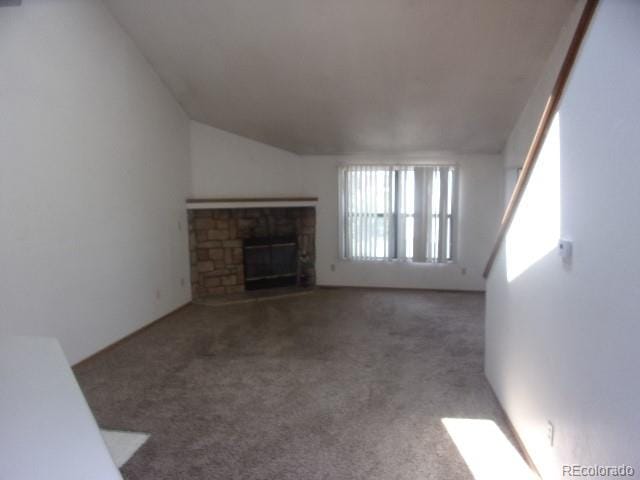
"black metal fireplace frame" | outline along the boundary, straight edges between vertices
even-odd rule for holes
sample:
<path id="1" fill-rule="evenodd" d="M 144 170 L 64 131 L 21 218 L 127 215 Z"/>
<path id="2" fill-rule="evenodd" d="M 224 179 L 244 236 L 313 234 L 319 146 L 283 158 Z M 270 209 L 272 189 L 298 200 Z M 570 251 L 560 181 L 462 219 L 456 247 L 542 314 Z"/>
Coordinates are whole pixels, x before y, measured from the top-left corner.
<path id="1" fill-rule="evenodd" d="M 243 241 L 243 262 L 246 290 L 254 290 L 297 285 L 299 280 L 298 255 L 298 244 L 296 235 L 289 235 L 285 236 L 274 236 L 250 238 Z M 263 258 L 268 258 L 268 266 L 262 265 L 264 271 L 256 273 L 255 266 L 250 264 L 250 260 L 254 257 L 257 252 L 263 253 Z M 284 253 L 285 249 L 289 249 L 289 264 L 283 266 L 277 263 L 278 259 L 274 252 Z"/>

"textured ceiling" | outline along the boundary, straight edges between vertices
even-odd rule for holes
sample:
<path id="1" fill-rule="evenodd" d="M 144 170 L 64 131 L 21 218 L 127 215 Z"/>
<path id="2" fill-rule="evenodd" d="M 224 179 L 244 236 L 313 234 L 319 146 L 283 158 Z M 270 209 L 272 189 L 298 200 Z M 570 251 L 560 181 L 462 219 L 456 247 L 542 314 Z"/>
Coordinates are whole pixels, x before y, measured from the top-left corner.
<path id="1" fill-rule="evenodd" d="M 532 89 L 566 19 L 577 2 L 573 0 L 105 0 L 108 6 L 161 76 L 192 119 L 296 153 L 339 154 L 361 152 L 392 153 L 427 150 L 490 153 L 500 152 Z"/>

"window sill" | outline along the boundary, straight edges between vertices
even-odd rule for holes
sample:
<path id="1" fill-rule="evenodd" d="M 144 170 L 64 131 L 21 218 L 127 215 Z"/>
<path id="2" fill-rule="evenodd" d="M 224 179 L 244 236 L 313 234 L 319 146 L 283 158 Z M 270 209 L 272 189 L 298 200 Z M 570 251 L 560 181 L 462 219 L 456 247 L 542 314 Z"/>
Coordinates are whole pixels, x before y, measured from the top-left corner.
<path id="1" fill-rule="evenodd" d="M 402 265 L 409 265 L 419 267 L 439 267 L 456 266 L 457 262 L 454 260 L 442 263 L 432 262 L 415 262 L 410 260 L 394 259 L 351 259 L 341 258 L 337 262 L 351 264 L 379 264 Z"/>

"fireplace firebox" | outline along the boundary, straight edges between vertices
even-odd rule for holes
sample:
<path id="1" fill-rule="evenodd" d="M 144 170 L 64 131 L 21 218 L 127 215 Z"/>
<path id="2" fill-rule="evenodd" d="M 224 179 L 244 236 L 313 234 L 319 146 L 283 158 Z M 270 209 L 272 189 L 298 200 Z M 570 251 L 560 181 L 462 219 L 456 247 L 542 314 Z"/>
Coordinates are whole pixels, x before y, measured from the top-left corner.
<path id="1" fill-rule="evenodd" d="M 296 236 L 283 236 L 252 238 L 243 241 L 245 286 L 246 290 L 253 290 L 285 286 L 296 285 L 298 281 L 298 252 Z"/>

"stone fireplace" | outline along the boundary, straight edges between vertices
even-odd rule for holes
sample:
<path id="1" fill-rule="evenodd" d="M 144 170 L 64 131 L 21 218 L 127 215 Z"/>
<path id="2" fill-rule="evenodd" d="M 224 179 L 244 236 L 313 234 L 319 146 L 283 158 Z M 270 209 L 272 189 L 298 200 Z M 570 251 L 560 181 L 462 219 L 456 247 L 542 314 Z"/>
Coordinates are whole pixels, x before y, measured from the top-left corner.
<path id="1" fill-rule="evenodd" d="M 230 208 L 221 208 L 217 205 L 201 205 L 188 210 L 192 293 L 194 299 L 241 292 L 251 289 L 289 285 L 300 285 L 309 286 L 315 284 L 315 226 L 316 222 L 315 207 L 311 206 Z"/>

